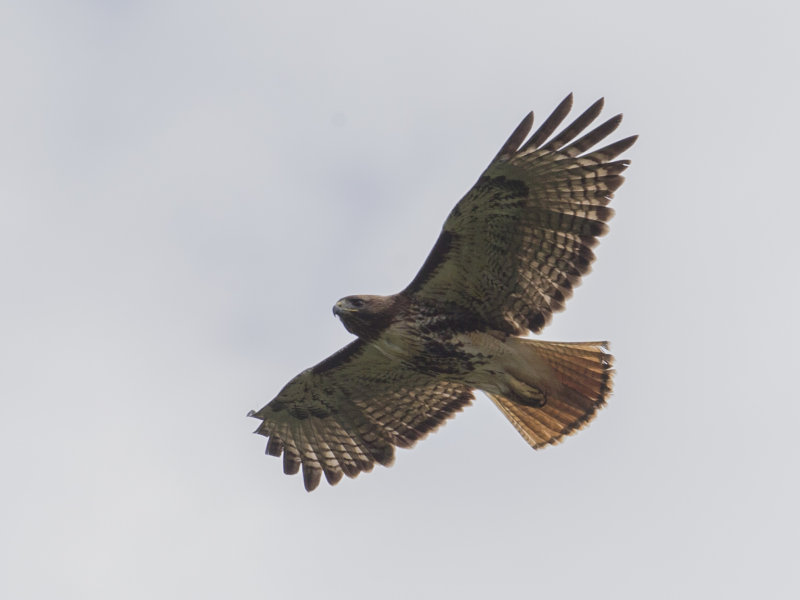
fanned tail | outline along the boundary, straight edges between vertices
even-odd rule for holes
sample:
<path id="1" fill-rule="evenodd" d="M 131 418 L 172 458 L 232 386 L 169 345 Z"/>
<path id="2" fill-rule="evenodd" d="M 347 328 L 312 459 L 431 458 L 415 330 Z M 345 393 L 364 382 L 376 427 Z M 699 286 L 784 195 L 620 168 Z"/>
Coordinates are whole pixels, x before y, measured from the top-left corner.
<path id="1" fill-rule="evenodd" d="M 536 449 L 560 442 L 562 438 L 583 428 L 593 419 L 598 409 L 604 406 L 612 388 L 613 357 L 608 350 L 608 342 L 559 343 L 516 338 L 515 342 L 521 345 L 521 355 L 530 357 L 531 370 L 544 363 L 550 368 L 556 382 L 547 395 L 544 406 L 536 406 L 537 402 L 523 402 L 496 394 L 486 393 L 531 446 Z"/>

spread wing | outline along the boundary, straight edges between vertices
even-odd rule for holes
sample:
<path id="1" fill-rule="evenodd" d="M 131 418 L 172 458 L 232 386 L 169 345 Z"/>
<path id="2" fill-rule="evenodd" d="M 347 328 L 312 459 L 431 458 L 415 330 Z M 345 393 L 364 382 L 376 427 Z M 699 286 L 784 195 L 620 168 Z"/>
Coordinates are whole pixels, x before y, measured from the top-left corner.
<path id="1" fill-rule="evenodd" d="M 345 475 L 353 477 L 362 471 L 370 471 L 376 462 L 388 466 L 394 460 L 394 446 L 407 448 L 436 428 L 445 420 L 471 402 L 473 393 L 466 386 L 441 382 L 389 360 L 373 344 L 356 340 L 318 365 L 301 373 L 288 383 L 273 401 L 250 415 L 263 421 L 255 432 L 269 437 L 266 452 L 274 457 L 283 454 L 284 473 L 295 474 L 302 467 L 305 487 L 309 492 L 318 486 L 323 472 L 332 486 Z"/>
<path id="2" fill-rule="evenodd" d="M 435 301 L 455 310 L 463 310 L 483 320 L 489 327 L 514 334 L 540 331 L 549 321 L 553 312 L 560 310 L 583 274 L 587 273 L 594 258 L 592 249 L 607 230 L 606 223 L 614 213 L 607 206 L 614 192 L 625 180 L 619 175 L 630 165 L 628 160 L 612 160 L 632 146 L 637 136 L 626 138 L 596 150 L 590 150 L 618 127 L 622 116 L 615 116 L 576 140 L 601 112 L 603 100 L 599 100 L 559 133 L 548 140 L 570 111 L 573 99 L 571 93 L 523 145 L 533 123 L 533 113 L 527 114 L 475 185 L 454 208 L 444 224 L 442 232 L 421 270 L 403 293 Z"/>

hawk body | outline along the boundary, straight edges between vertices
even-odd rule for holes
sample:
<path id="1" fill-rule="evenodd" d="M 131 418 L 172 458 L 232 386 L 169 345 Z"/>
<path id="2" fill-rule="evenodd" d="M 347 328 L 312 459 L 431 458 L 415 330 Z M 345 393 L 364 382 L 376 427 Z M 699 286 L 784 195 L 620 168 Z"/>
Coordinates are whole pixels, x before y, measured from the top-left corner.
<path id="1" fill-rule="evenodd" d="M 262 421 L 256 432 L 268 437 L 267 454 L 284 457 L 284 472 L 297 473 L 302 467 L 306 489 L 314 490 L 323 473 L 330 484 L 372 469 L 375 463 L 391 465 L 395 447 L 409 447 L 472 401 L 474 389 L 484 391 L 535 449 L 551 444 L 589 423 L 610 393 L 613 361 L 605 342 L 560 343 L 521 338 L 529 332 L 539 333 L 564 303 L 594 259 L 593 249 L 613 214 L 608 204 L 629 162 L 612 160 L 635 143 L 635 135 L 596 150 L 589 150 L 619 126 L 619 114 L 575 140 L 599 115 L 603 102 L 599 100 L 559 133 L 550 138 L 571 109 L 571 94 L 526 142 L 534 120 L 531 112 L 519 125 L 475 185 L 452 210 L 435 245 L 414 280 L 402 292 L 389 296 L 348 296 L 337 302 L 332 311 L 358 340 L 291 380 L 273 401 L 251 415 Z"/>

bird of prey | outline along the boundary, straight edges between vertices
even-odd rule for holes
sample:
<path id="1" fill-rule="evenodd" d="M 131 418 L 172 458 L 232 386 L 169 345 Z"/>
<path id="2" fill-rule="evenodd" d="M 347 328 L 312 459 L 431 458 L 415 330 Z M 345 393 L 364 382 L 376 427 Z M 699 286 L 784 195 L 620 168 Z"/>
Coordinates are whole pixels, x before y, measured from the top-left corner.
<path id="1" fill-rule="evenodd" d="M 265 406 L 248 414 L 262 421 L 255 432 L 268 438 L 266 453 L 283 457 L 284 473 L 293 474 L 302 469 L 306 490 L 316 489 L 323 473 L 330 485 L 372 469 L 375 463 L 387 466 L 393 462 L 395 447 L 408 448 L 472 401 L 474 390 L 484 391 L 534 449 L 553 444 L 588 424 L 611 392 L 613 369 L 607 342 L 560 343 L 524 338 L 530 332 L 539 333 L 563 305 L 592 263 L 596 245 L 614 211 L 608 205 L 630 161 L 615 159 L 635 143 L 635 135 L 597 149 L 591 149 L 617 128 L 623 116 L 615 116 L 581 136 L 602 110 L 603 99 L 597 101 L 567 126 L 553 136 L 572 108 L 570 93 L 532 135 L 533 113 L 527 114 L 474 185 L 451 211 L 435 244 L 419 272 L 405 289 L 390 296 L 362 295 L 346 296 L 334 304 L 333 312 L 357 339 L 326 359 L 296 376 Z"/>

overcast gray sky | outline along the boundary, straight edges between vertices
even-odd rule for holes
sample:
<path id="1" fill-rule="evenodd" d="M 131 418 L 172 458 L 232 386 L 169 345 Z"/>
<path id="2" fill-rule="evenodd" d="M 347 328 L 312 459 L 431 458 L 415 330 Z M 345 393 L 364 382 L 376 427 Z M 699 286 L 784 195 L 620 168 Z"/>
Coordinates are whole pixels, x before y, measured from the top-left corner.
<path id="1" fill-rule="evenodd" d="M 193 1 L 0 2 L 0 455 L 3 489 L 0 516 L 0 596 L 4 598 L 504 598 L 796 598 L 800 590 L 797 351 L 797 257 L 798 13 L 785 2 L 481 2 L 441 3 Z M 579 110 L 605 95 L 607 116 L 625 112 L 619 136 L 640 133 L 626 181 L 612 204 L 618 211 L 593 271 L 542 337 L 570 341 L 610 339 L 617 359 L 616 393 L 591 427 L 557 447 L 534 453 L 485 396 L 412 451 L 399 451 L 395 466 L 307 494 L 299 477 L 286 477 L 245 414 L 269 401 L 291 377 L 348 342 L 350 336 L 330 314 L 334 300 L 351 293 L 392 293 L 407 284 L 431 248 L 444 218 L 530 108 L 540 121 L 571 90 Z"/>

